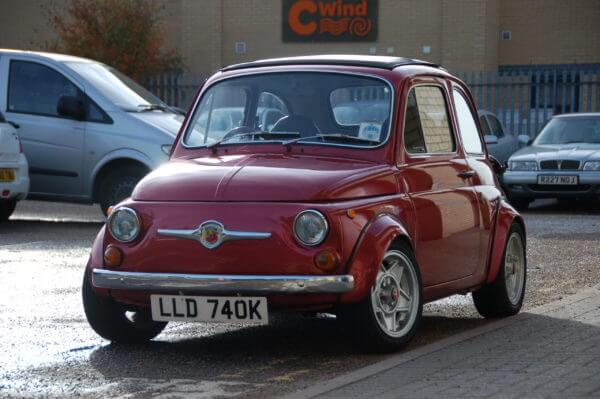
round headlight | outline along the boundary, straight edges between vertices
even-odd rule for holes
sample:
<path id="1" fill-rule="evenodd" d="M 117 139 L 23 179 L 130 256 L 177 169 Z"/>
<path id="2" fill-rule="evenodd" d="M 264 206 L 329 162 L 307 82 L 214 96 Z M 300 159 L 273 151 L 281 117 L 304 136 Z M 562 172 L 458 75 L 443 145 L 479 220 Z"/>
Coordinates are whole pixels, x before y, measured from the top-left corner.
<path id="1" fill-rule="evenodd" d="M 294 222 L 294 232 L 297 239 L 303 244 L 313 246 L 320 244 L 325 238 L 328 232 L 328 224 L 326 219 L 323 214 L 315 210 L 306 210 L 297 215 Z"/>
<path id="2" fill-rule="evenodd" d="M 140 231 L 140 221 L 136 212 L 130 208 L 122 207 L 113 211 L 110 215 L 108 222 L 108 228 L 112 236 L 117 240 L 121 242 L 130 242 L 136 239 Z"/>

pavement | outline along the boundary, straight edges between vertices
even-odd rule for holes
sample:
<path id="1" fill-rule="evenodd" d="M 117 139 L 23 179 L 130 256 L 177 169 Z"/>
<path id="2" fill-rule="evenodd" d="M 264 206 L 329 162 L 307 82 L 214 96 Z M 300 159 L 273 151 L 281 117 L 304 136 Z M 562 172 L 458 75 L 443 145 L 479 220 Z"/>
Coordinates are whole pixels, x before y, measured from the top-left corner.
<path id="1" fill-rule="evenodd" d="M 573 295 L 507 319 L 503 319 L 387 359 L 330 380 L 314 383 L 311 387 L 287 396 L 286 399 L 307 398 L 428 398 L 436 397 L 453 398 L 547 398 L 600 397 L 600 284 Z"/>

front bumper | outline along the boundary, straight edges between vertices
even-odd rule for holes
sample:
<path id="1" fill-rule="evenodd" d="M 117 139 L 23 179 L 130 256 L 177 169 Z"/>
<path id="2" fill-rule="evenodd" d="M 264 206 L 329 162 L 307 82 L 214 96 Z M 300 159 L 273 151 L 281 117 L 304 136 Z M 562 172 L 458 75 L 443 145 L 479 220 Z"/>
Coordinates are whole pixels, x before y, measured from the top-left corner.
<path id="1" fill-rule="evenodd" d="M 503 176 L 503 186 L 508 196 L 512 198 L 600 198 L 600 172 L 584 171 L 579 170 L 569 171 L 540 170 L 536 171 L 506 171 Z M 542 175 L 551 175 L 555 176 L 562 175 L 569 176 L 578 175 L 578 185 L 538 185 L 538 176 Z"/>
<path id="2" fill-rule="evenodd" d="M 213 275 L 193 274 L 155 273 L 115 271 L 95 268 L 92 271 L 92 286 L 99 288 L 125 290 L 167 291 L 178 291 L 204 293 L 227 294 L 245 293 L 252 294 L 340 294 L 352 291 L 354 287 L 354 279 L 352 275 L 333 275 L 329 276 L 313 275 Z"/>

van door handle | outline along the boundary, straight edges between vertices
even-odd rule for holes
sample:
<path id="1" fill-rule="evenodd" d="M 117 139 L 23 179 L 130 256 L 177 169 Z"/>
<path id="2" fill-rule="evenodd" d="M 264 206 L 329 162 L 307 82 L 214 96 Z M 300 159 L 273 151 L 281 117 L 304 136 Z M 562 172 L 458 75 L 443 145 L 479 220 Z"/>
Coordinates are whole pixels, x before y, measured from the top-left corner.
<path id="1" fill-rule="evenodd" d="M 11 125 L 16 129 L 19 129 L 20 127 L 20 125 L 12 121 L 7 121 L 5 122 Z"/>
<path id="2" fill-rule="evenodd" d="M 464 179 L 471 178 L 476 175 L 474 170 L 466 170 L 459 173 L 458 174 L 459 177 Z"/>

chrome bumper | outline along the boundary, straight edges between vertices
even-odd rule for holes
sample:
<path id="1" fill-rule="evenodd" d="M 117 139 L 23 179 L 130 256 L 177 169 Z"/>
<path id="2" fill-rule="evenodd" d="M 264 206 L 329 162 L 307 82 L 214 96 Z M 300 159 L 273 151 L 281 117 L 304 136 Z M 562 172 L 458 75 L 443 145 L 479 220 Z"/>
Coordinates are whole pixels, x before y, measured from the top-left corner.
<path id="1" fill-rule="evenodd" d="M 98 288 L 130 290 L 167 291 L 178 291 L 227 294 L 240 293 L 279 294 L 339 294 L 349 292 L 354 288 L 354 279 L 352 275 L 334 275 L 330 276 L 310 275 L 215 275 L 189 274 L 153 273 L 116 271 L 95 268 L 92 272 L 92 285 Z"/>

